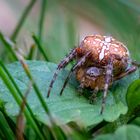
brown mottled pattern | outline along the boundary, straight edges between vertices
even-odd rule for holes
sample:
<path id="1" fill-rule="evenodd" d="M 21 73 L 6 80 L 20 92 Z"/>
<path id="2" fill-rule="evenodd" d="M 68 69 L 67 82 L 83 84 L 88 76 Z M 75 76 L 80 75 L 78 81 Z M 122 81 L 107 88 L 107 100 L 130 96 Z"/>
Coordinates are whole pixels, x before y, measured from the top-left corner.
<path id="1" fill-rule="evenodd" d="M 77 68 L 76 75 L 77 80 L 84 84 L 85 87 L 89 87 L 93 89 L 95 89 L 97 87 L 101 90 L 105 89 L 104 88 L 105 82 L 105 74 L 101 75 L 97 76 L 99 77 L 94 78 L 87 75 L 86 76 L 86 72 L 87 68 L 83 67 L 82 67 L 78 69 Z M 109 85 L 109 86 L 112 85 L 112 81 Z"/>
<path id="2" fill-rule="evenodd" d="M 85 38 L 81 44 L 81 50 L 83 53 L 83 55 L 87 53 L 89 51 L 91 51 L 91 55 L 92 54 L 88 60 L 87 61 L 88 65 L 94 65 L 95 62 L 99 67 L 106 66 L 108 64 L 108 60 L 109 60 L 111 56 L 116 55 L 121 59 L 126 59 L 126 61 L 129 57 L 129 52 L 125 46 L 125 45 L 120 42 L 119 42 L 115 39 L 111 37 L 110 38 L 106 36 L 96 35 L 86 36 Z M 114 57 L 113 64 L 114 69 L 116 72 L 114 73 L 119 74 L 124 69 L 126 69 L 128 63 L 127 62 L 125 63 L 122 61 L 118 60 L 115 58 Z M 111 41 L 109 42 L 104 41 L 107 39 Z M 121 70 L 120 68 L 121 66 Z"/>

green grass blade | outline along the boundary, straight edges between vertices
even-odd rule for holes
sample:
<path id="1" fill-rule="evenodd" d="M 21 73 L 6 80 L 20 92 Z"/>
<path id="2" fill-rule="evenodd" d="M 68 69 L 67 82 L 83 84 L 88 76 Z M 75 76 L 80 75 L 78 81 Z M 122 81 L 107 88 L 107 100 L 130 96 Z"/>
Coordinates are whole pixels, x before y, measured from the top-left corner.
<path id="1" fill-rule="evenodd" d="M 0 35 L 0 39 L 7 50 L 11 53 L 12 57 L 14 60 L 18 60 L 17 57 L 14 52 L 13 47 L 9 42 L 8 44 L 8 40 L 7 42 L 2 34 L 1 32 Z"/>
<path id="2" fill-rule="evenodd" d="M 47 0 L 41 0 L 40 13 L 40 18 L 39 22 L 38 31 L 39 42 L 42 42 L 42 37 L 43 29 L 43 25 L 45 18 L 46 8 L 47 4 Z"/>
<path id="3" fill-rule="evenodd" d="M 21 17 L 21 18 L 18 23 L 12 35 L 11 34 L 11 38 L 14 42 L 17 37 L 19 32 L 27 17 L 32 8 L 37 0 L 31 0 L 29 4 L 26 8 L 22 16 Z"/>
<path id="4" fill-rule="evenodd" d="M 35 50 L 36 46 L 33 44 L 30 49 L 29 53 L 27 57 L 28 60 L 32 60 L 34 56 L 35 51 L 36 49 Z"/>
<path id="5" fill-rule="evenodd" d="M 22 93 L 17 85 L 15 81 L 5 66 L 0 59 L 0 65 L 4 70 L 8 77 L 11 81 L 13 84 L 13 85 L 22 99 L 22 101 L 24 97 L 23 97 Z M 29 111 L 31 116 L 35 123 L 38 128 L 39 128 L 40 132 L 40 133 L 44 134 L 41 132 L 43 132 L 40 126 L 33 113 L 30 107 L 26 101 L 26 106 L 28 110 Z"/>
<path id="6" fill-rule="evenodd" d="M 44 49 L 41 45 L 39 40 L 35 35 L 31 36 L 33 37 L 33 39 L 37 45 L 37 46 L 39 50 L 42 54 L 47 62 L 48 60 L 48 58 L 46 53 Z"/>
<path id="7" fill-rule="evenodd" d="M 17 92 L 13 86 L 13 85 L 10 81 L 6 74 L 1 66 L 0 67 L 0 76 L 2 79 L 4 83 L 7 87 L 12 95 L 19 106 L 21 105 L 22 101 L 22 100 L 19 96 Z M 43 140 L 44 139 L 41 133 L 40 132 L 39 128 L 37 127 L 35 123 L 27 109 L 28 108 L 25 108 L 24 113 L 27 119 L 28 121 L 29 119 L 29 121 L 32 126 L 32 127 L 38 135 L 40 138 L 41 139 Z"/>
<path id="8" fill-rule="evenodd" d="M 13 51 L 14 54 L 18 59 L 22 65 L 25 72 L 32 83 L 33 85 L 33 89 L 34 87 L 35 92 L 37 95 L 39 99 L 41 104 L 42 104 L 42 106 L 47 114 L 48 114 L 52 123 L 53 123 L 53 120 L 50 113 L 48 108 L 45 102 L 41 93 L 39 89 L 34 81 L 34 80 L 31 74 L 27 64 L 25 63 L 23 57 L 19 54 L 17 53 L 19 52 L 15 52 Z"/>
<path id="9" fill-rule="evenodd" d="M 14 140 L 14 135 L 10 132 L 8 128 L 5 120 L 1 113 L 0 114 L 0 129 L 2 132 L 5 138 L 5 139 L 10 140 Z"/>
<path id="10" fill-rule="evenodd" d="M 20 61 L 26 74 L 30 80 L 33 84 L 33 87 L 41 103 L 43 108 L 44 108 L 45 112 L 50 115 L 49 109 L 48 108 L 45 102 L 41 93 L 34 80 L 31 74 L 27 64 L 24 62 L 25 61 L 20 59 Z"/>

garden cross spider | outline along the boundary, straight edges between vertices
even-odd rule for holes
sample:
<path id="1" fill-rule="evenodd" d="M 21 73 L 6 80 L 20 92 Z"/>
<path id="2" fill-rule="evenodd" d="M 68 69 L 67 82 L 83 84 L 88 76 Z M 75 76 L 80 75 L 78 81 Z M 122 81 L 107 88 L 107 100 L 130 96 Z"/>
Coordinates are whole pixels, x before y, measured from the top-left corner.
<path id="1" fill-rule="evenodd" d="M 62 93 L 72 73 L 75 72 L 77 80 L 80 82 L 80 87 L 83 88 L 89 88 L 93 89 L 93 93 L 90 99 L 91 100 L 93 100 L 94 96 L 99 90 L 103 90 L 103 96 L 101 109 L 100 113 L 102 114 L 105 106 L 105 102 L 109 86 L 111 86 L 113 82 L 124 77 L 125 76 L 137 70 L 137 66 L 131 61 L 130 57 L 129 52 L 126 46 L 122 43 L 110 36 L 92 35 L 90 36 L 86 36 L 79 46 L 75 48 L 59 63 L 56 71 L 54 74 L 48 89 L 47 97 L 49 97 L 53 84 L 55 81 L 59 71 L 64 68 L 65 68 L 67 64 L 71 61 L 75 59 L 76 60 L 76 64 L 72 67 L 67 77 L 61 90 L 60 95 L 62 95 Z"/>

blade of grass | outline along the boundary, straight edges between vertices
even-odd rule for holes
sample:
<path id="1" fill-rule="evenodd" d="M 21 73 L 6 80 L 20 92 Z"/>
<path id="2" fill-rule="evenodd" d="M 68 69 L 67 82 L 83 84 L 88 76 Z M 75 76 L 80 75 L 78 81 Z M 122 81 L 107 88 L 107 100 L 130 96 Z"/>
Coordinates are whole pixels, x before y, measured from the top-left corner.
<path id="1" fill-rule="evenodd" d="M 53 125 L 53 130 L 55 133 L 54 134 L 56 138 L 56 139 L 65 140 L 66 138 L 66 136 L 61 128 L 56 125 L 54 127 Z"/>
<path id="2" fill-rule="evenodd" d="M 33 44 L 30 49 L 30 51 L 27 57 L 28 60 L 32 60 L 34 55 L 36 46 Z"/>
<path id="3" fill-rule="evenodd" d="M 18 53 L 16 54 L 20 56 L 18 57 L 20 62 L 21 63 L 24 70 L 26 74 L 32 83 L 34 89 L 36 94 L 38 97 L 42 106 L 44 109 L 46 113 L 47 115 L 48 113 L 48 116 L 53 127 L 57 126 L 56 125 L 54 120 L 53 117 L 52 117 L 50 112 L 44 99 L 40 91 L 33 78 L 30 71 L 28 66 L 22 56 L 21 57 Z M 56 129 L 58 132 L 60 131 Z"/>
<path id="4" fill-rule="evenodd" d="M 37 0 L 31 0 L 29 4 L 26 8 L 24 12 L 23 13 L 23 14 L 20 19 L 12 35 L 11 36 L 11 40 L 15 41 L 15 40 L 17 37 L 20 30 L 26 19 L 32 8 Z"/>
<path id="5" fill-rule="evenodd" d="M 24 98 L 26 97 L 23 97 L 22 93 L 17 85 L 15 81 L 11 75 L 8 70 L 2 62 L 0 59 L 0 65 L 4 70 L 8 77 L 11 81 L 13 84 L 13 85 L 22 99 L 24 102 Z M 26 101 L 26 106 L 28 110 L 30 113 L 30 114 L 36 125 L 39 129 L 40 131 L 40 133 L 44 134 L 37 120 L 36 120 L 34 115 L 28 103 Z"/>
<path id="6" fill-rule="evenodd" d="M 44 110 L 48 116 L 51 124 L 54 126 L 56 126 L 55 122 L 51 114 L 45 101 L 40 91 L 33 78 L 30 71 L 28 66 L 24 60 L 22 56 L 21 57 L 18 53 L 16 54 L 20 56 L 18 57 L 20 62 L 21 63 L 24 70 L 30 81 L 31 81 L 36 94 L 41 104 L 44 109 Z"/>
<path id="7" fill-rule="evenodd" d="M 3 50 L 1 50 L 0 54 L 0 58 L 6 63 L 9 57 L 8 58 L 9 54 L 9 51 L 7 49 L 3 48 Z M 5 55 L 6 54 L 8 55 Z"/>
<path id="8" fill-rule="evenodd" d="M 41 0 L 40 13 L 40 17 L 38 29 L 39 30 L 38 33 L 39 42 L 41 43 L 42 41 L 42 35 L 43 31 L 42 33 L 43 29 L 43 25 L 45 18 L 46 8 L 47 4 L 47 0 Z"/>
<path id="9" fill-rule="evenodd" d="M 9 126 L 9 127 L 15 136 L 17 134 L 15 133 L 16 131 L 16 125 L 14 121 L 10 118 L 6 112 L 5 106 L 5 102 L 1 101 L 0 102 L 0 111 L 4 117 L 6 121 Z"/>
<path id="10" fill-rule="evenodd" d="M 22 103 L 20 107 L 20 109 L 19 113 L 17 117 L 17 123 L 16 127 L 17 125 L 16 134 L 16 138 L 20 140 L 24 140 L 24 135 L 25 123 L 23 115 L 24 109 L 26 105 L 26 101 L 27 97 L 30 92 L 32 84 L 33 83 L 29 83 L 26 91 L 24 95 L 24 97 Z"/>
<path id="11" fill-rule="evenodd" d="M 10 126 L 8 126 L 11 130 L 16 137 L 16 123 L 9 117 L 11 116 L 7 116 L 9 115 L 5 112 L 7 111 L 1 110 L 2 113 L 4 117 L 7 122 L 7 124 Z M 24 140 L 28 140 L 28 136 L 27 138 L 25 134 L 23 134 L 24 138 Z"/>
<path id="12" fill-rule="evenodd" d="M 17 104 L 20 106 L 22 102 L 22 100 L 19 96 L 17 92 L 13 86 L 13 85 L 10 81 L 6 74 L 1 66 L 0 67 L 0 76 L 2 79 L 4 83 L 7 87 L 14 98 Z M 44 139 L 42 134 L 41 134 L 39 129 L 36 125 L 28 110 L 26 109 L 28 108 L 25 108 L 24 113 L 27 119 L 27 121 L 28 119 L 32 127 L 38 135 L 40 138 L 41 139 L 43 140 Z"/>
<path id="13" fill-rule="evenodd" d="M 42 104 L 42 108 L 43 107 L 45 111 L 48 115 L 50 117 L 50 121 L 51 121 L 53 125 L 54 121 L 50 113 L 48 108 L 42 95 L 43 94 L 41 94 L 39 89 L 34 81 L 34 80 L 31 74 L 27 64 L 25 62 L 23 57 L 16 51 L 15 52 L 13 51 L 14 54 L 18 59 L 22 65 L 25 72 L 28 77 L 33 84 L 33 89 L 34 87 L 35 92 L 37 95 L 39 99 L 41 104 Z"/>
<path id="14" fill-rule="evenodd" d="M 37 46 L 39 50 L 42 54 L 44 57 L 47 62 L 48 60 L 47 54 L 46 54 L 44 49 L 41 45 L 39 40 L 35 35 L 31 36 L 33 37 L 33 39 L 37 45 Z"/>
<path id="15" fill-rule="evenodd" d="M 10 132 L 7 127 L 4 117 L 0 114 L 0 129 L 2 132 L 5 138 L 5 139 L 9 140 L 13 140 L 14 139 L 14 135 L 11 133 Z"/>
<path id="16" fill-rule="evenodd" d="M 6 40 L 2 34 L 1 32 L 0 34 L 0 39 L 5 47 L 11 54 L 11 55 L 14 60 L 18 60 L 14 52 L 12 45 Z"/>
<path id="17" fill-rule="evenodd" d="M 20 55 L 19 59 L 20 63 L 21 63 L 24 70 L 26 74 L 32 83 L 34 90 L 35 90 L 38 97 L 41 103 L 43 108 L 44 108 L 45 112 L 50 115 L 49 109 L 48 108 L 41 93 L 34 80 L 31 74 L 27 64 L 26 63 L 22 57 Z"/>

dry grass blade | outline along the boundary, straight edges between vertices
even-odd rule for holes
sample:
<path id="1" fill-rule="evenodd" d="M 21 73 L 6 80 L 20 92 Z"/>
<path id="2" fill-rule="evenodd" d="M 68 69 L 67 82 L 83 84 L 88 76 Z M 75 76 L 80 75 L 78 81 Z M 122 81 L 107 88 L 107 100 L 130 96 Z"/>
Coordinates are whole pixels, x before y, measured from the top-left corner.
<path id="1" fill-rule="evenodd" d="M 23 136 L 25 125 L 23 113 L 24 109 L 26 105 L 26 101 L 27 97 L 30 92 L 32 85 L 32 83 L 30 82 L 28 87 L 26 91 L 22 102 L 21 105 L 20 109 L 19 114 L 17 117 L 17 125 L 16 134 L 17 140 L 24 140 L 24 136 Z"/>

